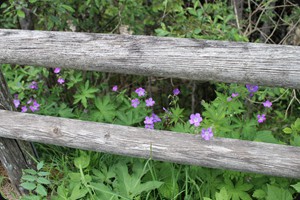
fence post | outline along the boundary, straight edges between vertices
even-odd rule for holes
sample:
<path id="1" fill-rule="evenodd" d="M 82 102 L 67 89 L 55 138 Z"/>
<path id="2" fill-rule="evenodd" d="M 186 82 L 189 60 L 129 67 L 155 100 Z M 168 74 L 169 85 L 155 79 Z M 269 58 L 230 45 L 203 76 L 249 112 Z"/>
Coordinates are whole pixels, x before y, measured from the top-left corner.
<path id="1" fill-rule="evenodd" d="M 22 169 L 29 168 L 34 168 L 34 163 L 30 155 L 34 155 L 34 151 L 35 152 L 31 143 L 19 140 L 3 138 L 0 137 L 0 160 L 2 164 L 7 172 L 12 185 L 16 190 L 20 194 L 25 194 L 24 190 L 19 186 L 22 174 Z M 10 94 L 4 77 L 0 68 L 0 109 L 15 111 L 13 104 L 13 100 Z"/>

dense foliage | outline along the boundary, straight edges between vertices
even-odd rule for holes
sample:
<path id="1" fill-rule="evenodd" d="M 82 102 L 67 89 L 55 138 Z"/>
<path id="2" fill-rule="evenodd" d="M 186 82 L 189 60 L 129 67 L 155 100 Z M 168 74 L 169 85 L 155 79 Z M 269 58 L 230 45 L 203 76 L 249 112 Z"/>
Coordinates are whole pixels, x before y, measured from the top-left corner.
<path id="1" fill-rule="evenodd" d="M 204 140 L 209 140 L 214 136 L 300 146 L 300 111 L 299 90 L 280 88 L 272 88 L 249 84 L 245 85 L 217 83 L 210 83 L 154 77 L 145 77 L 60 69 L 55 66 L 51 69 L 39 67 L 12 65 L 3 64 L 1 68 L 5 76 L 18 111 L 101 122 L 195 134 L 201 134 Z M 24 28 L 40 30 L 133 34 L 139 34 L 221 40 L 262 42 L 299 45 L 300 37 L 299 18 L 300 10 L 293 2 L 265 0 L 261 1 L 252 0 L 244 3 L 242 12 L 226 1 L 170 0 L 89 0 L 85 1 L 73 0 L 53 0 L 49 1 L 25 0 L 6 0 L 0 6 L 0 28 Z M 285 200 L 296 198 L 300 190 L 300 184 L 297 180 L 240 172 L 183 165 L 131 158 L 46 145 L 36 144 L 40 156 L 36 170 L 28 169 L 24 171 L 21 186 L 29 191 L 29 195 L 21 199 L 43 199 L 47 196 L 56 199 L 187 199 L 246 200 L 250 199 Z"/>

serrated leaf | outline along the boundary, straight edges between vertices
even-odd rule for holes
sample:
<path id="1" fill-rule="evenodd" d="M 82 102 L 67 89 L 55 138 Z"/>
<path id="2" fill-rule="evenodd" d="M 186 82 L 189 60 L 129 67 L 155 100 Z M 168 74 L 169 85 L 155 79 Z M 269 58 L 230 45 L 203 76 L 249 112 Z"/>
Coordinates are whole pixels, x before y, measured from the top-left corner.
<path id="1" fill-rule="evenodd" d="M 86 188 L 82 188 L 81 190 L 80 186 L 81 188 L 81 184 L 77 184 L 72 191 L 70 198 L 70 199 L 75 200 L 85 197 L 88 192 L 88 189 Z"/>
<path id="2" fill-rule="evenodd" d="M 229 197 L 227 191 L 225 187 L 221 188 L 220 192 L 218 192 L 215 194 L 216 200 L 229 200 Z"/>
<path id="3" fill-rule="evenodd" d="M 21 179 L 26 181 L 33 182 L 38 178 L 36 176 L 28 175 L 23 175 Z"/>
<path id="4" fill-rule="evenodd" d="M 50 182 L 48 179 L 42 177 L 38 177 L 37 180 L 37 182 L 43 184 L 47 185 L 51 183 Z"/>
<path id="5" fill-rule="evenodd" d="M 43 196 L 47 196 L 47 192 L 44 186 L 40 184 L 38 184 L 36 189 L 35 190 L 39 195 Z"/>
<path id="6" fill-rule="evenodd" d="M 290 186 L 293 187 L 299 194 L 300 192 L 300 182 L 299 182 L 296 184 Z"/>
<path id="7" fill-rule="evenodd" d="M 266 200 L 291 200 L 293 199 L 291 193 L 290 194 L 289 190 L 281 188 L 271 185 L 268 184 L 267 187 L 267 195 Z"/>
<path id="8" fill-rule="evenodd" d="M 258 199 L 264 199 L 266 196 L 267 195 L 265 191 L 261 189 L 257 189 L 259 190 L 255 190 L 252 196 Z"/>
<path id="9" fill-rule="evenodd" d="M 24 182 L 20 184 L 20 186 L 27 190 L 31 191 L 35 189 L 36 188 L 36 184 L 29 182 Z"/>
<path id="10" fill-rule="evenodd" d="M 25 18 L 25 13 L 21 10 L 17 10 L 17 13 L 18 17 L 23 18 Z"/>
<path id="11" fill-rule="evenodd" d="M 111 98 L 108 95 L 101 98 L 97 98 L 95 101 L 95 105 L 99 111 L 99 112 L 103 118 L 104 118 L 106 122 L 112 122 L 116 115 L 116 108 L 112 102 Z"/>

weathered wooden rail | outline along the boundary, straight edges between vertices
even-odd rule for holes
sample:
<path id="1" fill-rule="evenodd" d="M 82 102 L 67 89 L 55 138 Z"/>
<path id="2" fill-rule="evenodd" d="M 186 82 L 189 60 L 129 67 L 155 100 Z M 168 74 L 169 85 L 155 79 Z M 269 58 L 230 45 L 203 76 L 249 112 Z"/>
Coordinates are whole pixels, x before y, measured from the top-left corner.
<path id="1" fill-rule="evenodd" d="M 300 148 L 289 146 L 239 140 L 220 138 L 214 138 L 209 141 L 202 140 L 200 135 L 184 134 L 167 131 L 151 130 L 140 128 L 76 120 L 22 113 L 6 111 L 0 111 L 0 133 L 2 137 L 38 142 L 83 149 L 111 153 L 130 156 L 146 158 L 152 158 L 158 160 L 217 168 L 233 169 L 243 171 L 262 173 L 276 176 L 295 177 L 300 178 Z"/>
<path id="2" fill-rule="evenodd" d="M 243 43 L 172 38 L 141 36 L 96 34 L 90 33 L 57 32 L 14 30 L 0 30 L 0 63 L 16 64 L 51 67 L 60 67 L 107 72 L 179 78 L 194 80 L 247 83 L 272 86 L 280 86 L 294 88 L 300 88 L 300 48 L 296 46 L 268 45 L 264 44 Z"/>
<path id="3" fill-rule="evenodd" d="M 270 86 L 279 86 L 300 89 L 300 47 L 231 42 L 137 36 L 112 35 L 85 33 L 55 32 L 7 30 L 0 30 L 0 63 L 16 64 L 51 67 L 59 67 L 120 73 L 157 76 L 209 81 L 248 83 Z M 0 137 L 46 143 L 137 157 L 149 158 L 180 163 L 260 173 L 279 176 L 300 178 L 300 148 L 290 146 L 217 138 L 210 141 L 203 141 L 199 136 L 186 134 L 98 123 L 5 111 L 0 111 Z"/>

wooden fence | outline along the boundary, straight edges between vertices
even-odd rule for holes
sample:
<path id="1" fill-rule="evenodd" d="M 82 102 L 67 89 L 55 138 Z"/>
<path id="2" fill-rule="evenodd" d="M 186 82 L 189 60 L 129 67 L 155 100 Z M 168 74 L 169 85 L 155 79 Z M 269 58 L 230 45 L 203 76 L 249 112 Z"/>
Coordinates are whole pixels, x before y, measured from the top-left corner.
<path id="1" fill-rule="evenodd" d="M 259 44 L 172 38 L 164 38 L 145 36 L 115 35 L 84 33 L 10 30 L 0 30 L 0 63 L 53 67 L 74 68 L 74 69 L 165 77 L 173 77 L 192 80 L 247 83 L 269 86 L 279 86 L 300 89 L 300 47 Z M 210 141 L 203 141 L 199 135 L 194 135 L 107 124 L 13 112 L 2 110 L 0 114 L 0 137 L 45 143 L 103 152 L 168 161 L 179 163 L 260 173 L 277 176 L 300 178 L 300 148 L 283 145 L 271 144 L 222 138 L 214 138 Z"/>

